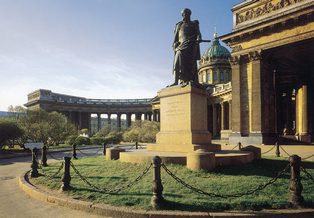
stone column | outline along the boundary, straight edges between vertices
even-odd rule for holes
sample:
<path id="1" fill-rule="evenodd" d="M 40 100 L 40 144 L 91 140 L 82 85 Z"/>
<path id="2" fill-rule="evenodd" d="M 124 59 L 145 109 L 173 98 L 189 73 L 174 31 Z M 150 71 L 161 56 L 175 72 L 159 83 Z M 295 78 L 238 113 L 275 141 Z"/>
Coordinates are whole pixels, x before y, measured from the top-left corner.
<path id="1" fill-rule="evenodd" d="M 214 104 L 212 105 L 213 109 L 213 121 L 212 119 L 213 123 L 213 136 L 214 138 L 217 134 L 217 112 L 216 105 Z"/>
<path id="2" fill-rule="evenodd" d="M 82 113 L 80 110 L 79 115 L 79 128 L 81 131 L 82 127 Z"/>
<path id="3" fill-rule="evenodd" d="M 91 131 L 91 113 L 90 112 L 86 113 L 88 114 L 88 130 Z"/>
<path id="4" fill-rule="evenodd" d="M 235 56 L 231 58 L 230 62 L 232 66 L 232 112 L 231 116 L 232 124 L 232 134 L 240 134 L 241 132 L 241 95 L 240 97 L 241 92 L 240 81 L 241 81 L 240 70 L 240 56 Z"/>
<path id="5" fill-rule="evenodd" d="M 132 114 L 131 113 L 127 113 L 126 115 L 127 121 L 127 127 L 131 126 L 131 118 Z"/>
<path id="6" fill-rule="evenodd" d="M 98 123 L 98 131 L 102 130 L 101 129 L 101 114 L 99 113 L 97 113 Z"/>
<path id="7" fill-rule="evenodd" d="M 69 111 L 69 120 L 72 125 L 72 111 Z"/>
<path id="8" fill-rule="evenodd" d="M 138 112 L 135 114 L 135 119 L 137 120 L 141 120 L 142 113 Z"/>
<path id="9" fill-rule="evenodd" d="M 160 111 L 158 109 L 157 114 L 157 122 L 161 122 L 161 120 Z"/>
<path id="10" fill-rule="evenodd" d="M 230 101 L 232 100 L 228 101 L 229 107 L 229 113 L 228 117 L 230 118 L 228 118 L 229 124 L 229 130 L 232 130 L 232 121 L 231 117 L 232 113 L 232 101 Z"/>
<path id="11" fill-rule="evenodd" d="M 249 54 L 250 63 L 251 67 L 251 72 L 248 71 L 248 74 L 250 74 L 252 78 L 251 81 L 251 85 L 249 93 L 250 99 L 249 97 L 250 118 L 250 133 L 254 133 L 261 134 L 262 126 L 261 127 L 262 112 L 261 114 L 262 109 L 261 88 L 261 53 L 260 51 L 256 51 Z"/>
<path id="12" fill-rule="evenodd" d="M 120 129 L 121 125 L 121 113 L 117 113 L 117 127 L 119 127 Z"/>
<path id="13" fill-rule="evenodd" d="M 108 124 L 111 124 L 111 113 L 109 113 L 107 114 L 108 118 Z"/>
<path id="14" fill-rule="evenodd" d="M 308 135 L 308 122 L 307 105 L 307 85 L 303 85 L 302 88 L 302 131 L 301 135 Z"/>
<path id="15" fill-rule="evenodd" d="M 221 130 L 225 130 L 225 121 L 224 106 L 224 102 L 222 102 L 220 103 L 221 109 Z"/>
<path id="16" fill-rule="evenodd" d="M 157 122 L 157 111 L 155 110 L 153 110 L 153 121 Z"/>

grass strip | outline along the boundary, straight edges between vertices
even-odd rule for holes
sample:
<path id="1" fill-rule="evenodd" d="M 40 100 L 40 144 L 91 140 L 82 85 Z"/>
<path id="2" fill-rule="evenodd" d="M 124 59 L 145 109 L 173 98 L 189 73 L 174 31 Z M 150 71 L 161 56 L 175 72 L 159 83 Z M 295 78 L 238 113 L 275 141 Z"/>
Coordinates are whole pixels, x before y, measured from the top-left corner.
<path id="1" fill-rule="evenodd" d="M 249 195 L 238 197 L 221 198 L 202 195 L 183 186 L 166 173 L 164 169 L 161 169 L 161 173 L 162 183 L 164 188 L 163 195 L 165 202 L 164 206 L 159 209 L 174 211 L 214 211 L 237 210 L 252 210 L 256 211 L 267 209 L 308 208 L 314 208 L 314 183 L 301 171 L 303 189 L 302 194 L 306 203 L 302 206 L 291 205 L 287 200 L 290 193 L 288 186 L 290 181 L 290 169 L 274 183 L 261 190 Z M 287 158 L 268 157 L 264 157 L 260 160 L 256 160 L 248 164 L 216 167 L 215 171 L 199 171 L 197 172 L 191 171 L 184 166 L 172 164 L 166 166 L 170 171 L 185 182 L 197 188 L 209 193 L 214 193 L 220 195 L 231 195 L 247 192 L 267 183 L 273 178 L 277 176 L 289 163 Z M 126 207 L 132 209 L 137 209 L 152 210 L 151 206 L 153 170 L 151 169 L 142 179 L 126 190 L 113 194 L 108 194 L 100 192 L 87 185 L 71 168 L 71 186 L 70 190 L 66 192 L 68 196 L 75 199 Z M 104 155 L 95 157 L 83 157 L 72 161 L 76 168 L 85 179 L 95 186 L 102 189 L 115 189 L 126 185 L 140 175 L 149 164 L 138 164 L 121 162 L 118 160 L 113 160 L 107 161 Z M 54 190 L 60 190 L 62 171 L 58 176 L 52 179 L 42 176 L 34 179 L 35 183 L 43 184 Z M 59 168 L 62 163 L 56 163 L 50 165 L 44 169 L 47 174 L 54 174 Z M 314 176 L 314 162 L 307 162 L 303 161 L 302 164 L 306 170 L 310 175 Z"/>

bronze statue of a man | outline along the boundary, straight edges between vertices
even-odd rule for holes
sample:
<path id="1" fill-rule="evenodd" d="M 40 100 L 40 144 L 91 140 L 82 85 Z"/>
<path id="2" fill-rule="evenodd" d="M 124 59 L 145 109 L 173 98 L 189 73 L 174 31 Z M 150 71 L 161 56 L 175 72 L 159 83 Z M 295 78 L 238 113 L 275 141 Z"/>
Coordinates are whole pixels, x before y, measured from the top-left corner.
<path id="1" fill-rule="evenodd" d="M 199 44 L 202 40 L 201 34 L 199 28 L 199 24 L 198 20 L 193 21 L 192 22 L 190 18 L 191 14 L 191 10 L 186 8 L 182 12 L 182 21 L 176 24 L 174 35 L 173 49 L 175 53 L 173 69 L 174 79 L 174 84 L 172 85 L 177 85 L 181 82 L 191 82 L 197 84 L 199 83 L 198 79 L 197 60 L 200 60 L 201 57 Z"/>

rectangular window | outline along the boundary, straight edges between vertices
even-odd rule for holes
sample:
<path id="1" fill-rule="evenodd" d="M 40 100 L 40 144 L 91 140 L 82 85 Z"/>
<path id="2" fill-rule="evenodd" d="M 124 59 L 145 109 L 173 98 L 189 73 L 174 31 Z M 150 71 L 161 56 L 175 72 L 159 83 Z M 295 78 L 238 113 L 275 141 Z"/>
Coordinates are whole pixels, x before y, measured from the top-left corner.
<path id="1" fill-rule="evenodd" d="M 211 81 L 211 73 L 208 73 L 207 76 L 207 81 Z"/>
<path id="2" fill-rule="evenodd" d="M 220 72 L 220 80 L 224 80 L 224 73 L 222 72 Z"/>
<path id="3" fill-rule="evenodd" d="M 229 81 L 229 72 L 226 72 L 226 80 Z"/>
<path id="4" fill-rule="evenodd" d="M 217 72 L 213 72 L 213 79 L 214 81 L 217 80 Z"/>

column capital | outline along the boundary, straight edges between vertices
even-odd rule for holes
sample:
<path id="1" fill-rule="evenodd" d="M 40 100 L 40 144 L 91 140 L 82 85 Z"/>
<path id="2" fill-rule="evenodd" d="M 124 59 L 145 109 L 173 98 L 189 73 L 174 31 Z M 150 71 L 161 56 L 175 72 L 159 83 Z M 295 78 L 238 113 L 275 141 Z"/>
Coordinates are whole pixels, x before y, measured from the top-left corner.
<path id="1" fill-rule="evenodd" d="M 232 56 L 229 60 L 229 61 L 232 66 L 235 66 L 240 65 L 240 61 L 241 57 L 240 55 L 236 56 Z"/>
<path id="2" fill-rule="evenodd" d="M 257 50 L 259 51 L 249 52 L 248 55 L 249 59 L 252 63 L 252 61 L 257 61 L 262 59 L 262 50 Z"/>

